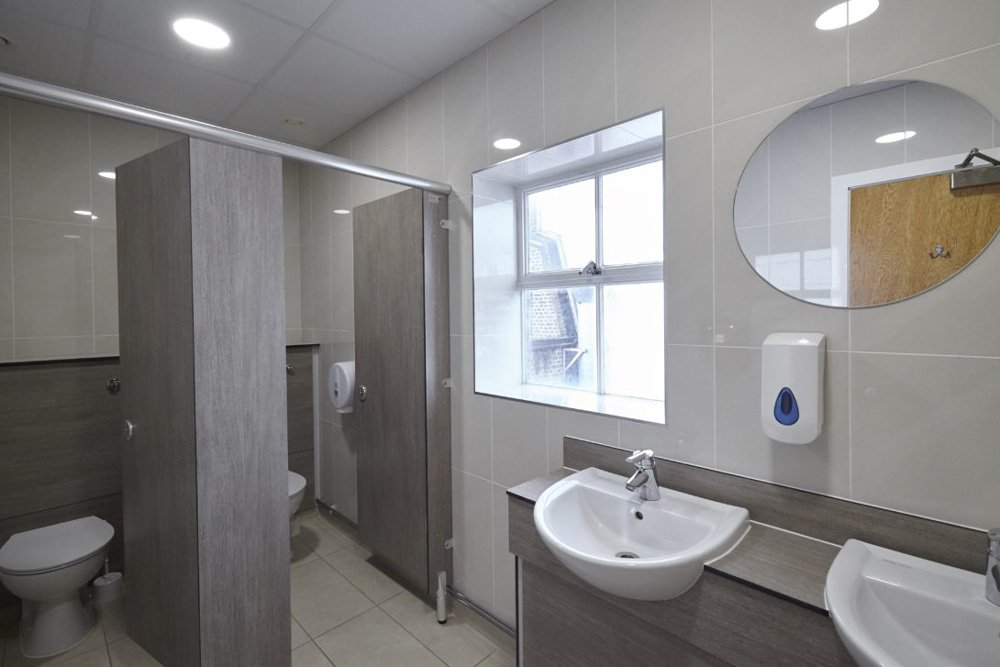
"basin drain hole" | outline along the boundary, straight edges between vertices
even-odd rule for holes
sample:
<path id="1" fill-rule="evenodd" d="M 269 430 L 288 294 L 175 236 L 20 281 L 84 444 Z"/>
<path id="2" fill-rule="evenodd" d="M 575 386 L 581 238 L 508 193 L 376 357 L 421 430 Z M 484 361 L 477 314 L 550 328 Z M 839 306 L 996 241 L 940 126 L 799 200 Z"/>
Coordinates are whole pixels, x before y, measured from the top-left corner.
<path id="1" fill-rule="evenodd" d="M 639 557 L 638 555 L 632 552 L 623 551 L 615 554 L 616 558 L 629 559 L 638 559 Z"/>

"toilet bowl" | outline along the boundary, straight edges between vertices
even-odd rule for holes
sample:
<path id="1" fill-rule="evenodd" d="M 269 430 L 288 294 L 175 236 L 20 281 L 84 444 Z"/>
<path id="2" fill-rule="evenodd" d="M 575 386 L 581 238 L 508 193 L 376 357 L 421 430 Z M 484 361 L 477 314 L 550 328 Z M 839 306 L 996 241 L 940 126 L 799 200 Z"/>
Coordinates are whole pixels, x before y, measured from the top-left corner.
<path id="1" fill-rule="evenodd" d="M 114 535 L 114 527 L 94 515 L 12 535 L 0 548 L 0 582 L 12 593 L 22 600 L 20 640 L 22 654 L 30 658 L 49 657 L 68 650 L 85 639 L 93 628 L 95 621 L 92 610 L 82 604 L 79 591 L 97 573 L 105 559 L 108 544 Z"/>
<path id="2" fill-rule="evenodd" d="M 301 475 L 292 471 L 288 471 L 289 514 L 290 519 L 293 517 L 299 508 L 303 499 L 306 485 L 306 479 Z"/>

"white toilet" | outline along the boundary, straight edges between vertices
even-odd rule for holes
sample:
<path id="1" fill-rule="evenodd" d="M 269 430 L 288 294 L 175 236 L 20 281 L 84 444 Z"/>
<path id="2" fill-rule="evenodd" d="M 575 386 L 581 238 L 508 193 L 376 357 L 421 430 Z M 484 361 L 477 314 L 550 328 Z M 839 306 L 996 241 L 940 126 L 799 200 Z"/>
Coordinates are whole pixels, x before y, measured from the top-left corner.
<path id="1" fill-rule="evenodd" d="M 22 600 L 20 631 L 21 652 L 27 657 L 38 658 L 52 656 L 67 650 L 84 640 L 93 628 L 95 621 L 92 609 L 82 604 L 79 591 L 99 570 L 105 559 L 108 544 L 114 535 L 114 527 L 94 515 L 11 535 L 0 549 L 0 580 L 7 589 Z"/>
<path id="2" fill-rule="evenodd" d="M 289 512 L 290 528 L 290 535 L 295 536 L 298 532 L 298 522 L 293 519 L 295 514 L 300 506 L 303 499 L 306 485 L 306 479 L 301 475 L 292 471 L 288 471 Z"/>

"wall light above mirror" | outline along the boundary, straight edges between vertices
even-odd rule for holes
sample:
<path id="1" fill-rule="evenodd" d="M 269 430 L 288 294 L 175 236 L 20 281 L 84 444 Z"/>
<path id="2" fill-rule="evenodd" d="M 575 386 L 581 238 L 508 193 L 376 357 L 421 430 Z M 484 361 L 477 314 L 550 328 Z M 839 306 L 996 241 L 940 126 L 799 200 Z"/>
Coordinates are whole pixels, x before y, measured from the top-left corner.
<path id="1" fill-rule="evenodd" d="M 734 216 L 737 240 L 749 264 L 770 285 L 795 298 L 826 306 L 853 307 L 882 305 L 914 296 L 950 278 L 976 258 L 991 241 L 1000 225 L 1000 169 L 986 160 L 1000 157 L 1000 126 L 990 112 L 972 98 L 947 87 L 920 81 L 888 81 L 849 87 L 819 98 L 783 121 L 760 145 L 743 171 L 735 197 Z M 988 159 L 976 158 L 959 170 L 974 147 Z M 955 172 L 960 174 L 956 188 L 952 183 Z M 967 187 L 969 180 L 987 184 Z"/>
<path id="2" fill-rule="evenodd" d="M 473 231 L 475 390 L 479 393 L 657 423 L 664 423 L 663 151 L 663 112 L 651 113 L 545 149 L 513 158 L 473 174 Z"/>

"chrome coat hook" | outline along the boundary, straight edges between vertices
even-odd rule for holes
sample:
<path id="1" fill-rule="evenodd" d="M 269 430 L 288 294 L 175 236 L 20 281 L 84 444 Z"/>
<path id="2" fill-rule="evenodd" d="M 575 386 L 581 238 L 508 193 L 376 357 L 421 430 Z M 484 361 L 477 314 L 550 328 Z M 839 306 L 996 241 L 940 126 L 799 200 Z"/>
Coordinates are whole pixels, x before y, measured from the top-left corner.
<path id="1" fill-rule="evenodd" d="M 936 244 L 933 249 L 929 254 L 930 258 L 935 259 L 940 257 L 943 258 L 950 258 L 950 251 L 946 250 L 942 244 Z"/>

